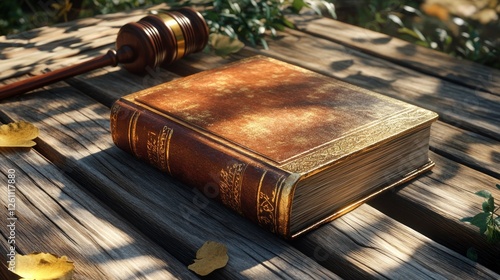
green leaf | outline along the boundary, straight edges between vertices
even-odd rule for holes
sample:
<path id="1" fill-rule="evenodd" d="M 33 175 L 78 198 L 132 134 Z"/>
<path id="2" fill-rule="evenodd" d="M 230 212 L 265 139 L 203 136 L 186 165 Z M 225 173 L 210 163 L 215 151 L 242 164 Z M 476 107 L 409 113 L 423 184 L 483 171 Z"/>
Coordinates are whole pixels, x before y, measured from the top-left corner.
<path id="1" fill-rule="evenodd" d="M 214 50 L 217 55 L 223 56 L 227 56 L 230 54 L 235 53 L 242 49 L 244 46 L 244 44 L 236 38 L 232 38 L 228 36 L 220 34 L 213 34 L 215 33 L 209 35 L 209 43 L 210 45 Z"/>
<path id="2" fill-rule="evenodd" d="M 486 190 L 482 190 L 475 193 L 475 194 L 484 198 L 489 199 L 492 195 L 490 194 L 492 193 Z"/>
<path id="3" fill-rule="evenodd" d="M 499 241 L 500 241 L 500 229 L 493 223 L 488 225 L 486 230 L 485 233 L 487 241 L 491 243 L 495 243 Z"/>
<path id="4" fill-rule="evenodd" d="M 265 50 L 268 50 L 269 48 L 267 43 L 265 39 L 263 38 L 261 38 L 260 41 Z"/>
<path id="5" fill-rule="evenodd" d="M 399 17 L 394 14 L 390 14 L 386 17 L 388 17 L 388 19 L 392 21 L 398 25 L 403 28 L 404 26 L 403 22 L 402 21 Z"/>
<path id="6" fill-rule="evenodd" d="M 489 213 L 494 211 L 495 210 L 494 199 L 492 195 L 491 197 L 487 199 L 487 200 L 482 203 L 482 208 L 484 212 Z"/>
<path id="7" fill-rule="evenodd" d="M 484 233 L 486 231 L 487 227 L 487 222 L 490 215 L 491 214 L 485 213 L 484 212 L 476 215 L 469 221 L 472 225 L 474 225 L 478 227 L 480 231 L 480 233 Z"/>
<path id="8" fill-rule="evenodd" d="M 238 3 L 235 3 L 231 1 L 228 1 L 229 7 L 230 5 L 231 10 L 238 14 L 241 13 L 241 9 Z"/>
<path id="9" fill-rule="evenodd" d="M 387 21 L 384 18 L 383 19 L 381 14 L 377 12 L 375 15 L 375 21 L 380 24 L 383 24 Z"/>
<path id="10" fill-rule="evenodd" d="M 295 25 L 289 20 L 285 18 L 283 18 L 282 21 L 284 25 L 288 27 L 293 29 L 294 27 L 295 29 Z"/>
<path id="11" fill-rule="evenodd" d="M 496 184 L 496 186 L 499 190 L 500 188 L 500 184 Z"/>
<path id="12" fill-rule="evenodd" d="M 293 0 L 292 5 L 291 3 L 292 10 L 296 13 L 300 12 L 301 9 L 309 6 L 304 2 L 306 1 L 300 0 Z"/>
<path id="13" fill-rule="evenodd" d="M 403 8 L 403 10 L 409 13 L 413 14 L 417 16 L 422 16 L 422 13 L 417 9 L 413 7 L 406 5 Z"/>
<path id="14" fill-rule="evenodd" d="M 467 258 L 469 258 L 471 260 L 476 262 L 478 259 L 478 253 L 476 249 L 472 247 L 468 249 L 466 254 Z"/>
<path id="15" fill-rule="evenodd" d="M 334 4 L 330 2 L 321 0 L 312 0 L 308 1 L 310 8 L 315 11 L 315 13 L 322 16 L 331 18 L 336 19 L 337 17 Z"/>

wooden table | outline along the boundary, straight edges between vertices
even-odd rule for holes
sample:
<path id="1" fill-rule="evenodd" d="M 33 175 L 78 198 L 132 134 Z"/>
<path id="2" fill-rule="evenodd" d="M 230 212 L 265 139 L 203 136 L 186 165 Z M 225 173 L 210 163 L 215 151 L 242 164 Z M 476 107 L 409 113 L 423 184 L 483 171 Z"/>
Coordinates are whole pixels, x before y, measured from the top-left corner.
<path id="1" fill-rule="evenodd" d="M 284 278 L 300 279 L 361 278 L 447 278 L 500 279 L 500 246 L 487 243 L 476 227 L 463 223 L 460 219 L 480 212 L 483 199 L 475 195 L 476 191 L 488 189 L 500 200 L 500 191 L 495 188 L 500 179 L 500 71 L 456 59 L 388 36 L 327 19 L 293 16 L 300 29 L 281 32 L 279 40 L 269 40 L 270 50 L 248 47 L 226 58 L 204 53 L 192 55 L 165 69 L 154 70 L 144 77 L 134 75 L 119 67 L 106 68 L 66 80 L 33 92 L 0 101 L 0 121 L 4 123 L 22 119 L 34 123 L 41 131 L 34 149 L 0 149 L 1 184 L 0 193 L 2 209 L 7 207 L 7 174 L 11 168 L 16 175 L 16 249 L 21 253 L 41 251 L 68 256 L 76 265 L 75 279 L 141 279 L 198 278 L 186 267 L 193 261 L 197 250 L 207 239 L 227 244 L 230 261 L 227 266 L 213 273 L 214 278 L 261 279 Z M 354 211 L 292 242 L 280 239 L 204 196 L 193 187 L 184 185 L 139 161 L 114 146 L 109 133 L 110 104 L 120 96 L 183 76 L 215 67 L 256 54 L 261 54 L 285 61 L 436 111 L 441 119 L 432 128 L 430 157 L 437 163 L 433 171 L 360 207 Z M 144 10 L 90 18 L 33 30 L 13 36 L 0 37 L 0 81 L 8 83 L 48 69 L 57 69 L 104 53 L 113 46 L 118 28 L 143 16 Z M 1 260 L 5 263 L 9 231 L 2 225 Z M 464 255 L 471 246 L 477 251 L 479 264 L 470 260 Z"/>

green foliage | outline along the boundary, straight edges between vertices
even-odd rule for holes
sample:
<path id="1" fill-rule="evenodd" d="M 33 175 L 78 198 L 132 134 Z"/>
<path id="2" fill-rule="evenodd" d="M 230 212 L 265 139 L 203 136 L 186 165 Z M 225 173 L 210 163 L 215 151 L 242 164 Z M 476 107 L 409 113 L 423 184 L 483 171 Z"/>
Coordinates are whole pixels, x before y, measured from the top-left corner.
<path id="1" fill-rule="evenodd" d="M 307 5 L 303 0 L 295 0 L 291 1 L 285 0 L 270 0 L 266 1 L 248 0 L 229 0 L 199 1 L 194 0 L 185 2 L 184 5 L 194 5 L 203 7 L 202 13 L 209 26 L 211 33 L 223 34 L 231 38 L 240 40 L 254 46 L 259 44 L 267 48 L 266 33 L 274 37 L 277 36 L 277 31 L 282 30 L 286 27 L 293 27 L 293 24 L 284 17 L 284 11 L 287 10 L 297 12 Z"/>
<path id="2" fill-rule="evenodd" d="M 287 12 L 298 13 L 303 9 L 310 6 L 303 0 L 269 0 L 265 1 L 259 0 L 191 0 L 180 4 L 176 1 L 172 1 L 167 4 L 172 5 L 182 5 L 202 7 L 201 12 L 207 22 L 211 34 L 217 34 L 217 40 L 210 40 L 210 46 L 218 53 L 224 55 L 237 51 L 236 46 L 242 47 L 241 42 L 254 46 L 261 45 L 266 49 L 268 48 L 267 39 L 268 36 L 275 38 L 278 32 L 283 30 L 287 27 L 294 28 L 294 24 L 285 18 Z M 329 16 L 335 16 L 334 12 L 333 5 L 326 1 L 320 0 L 308 1 L 313 4 L 313 10 L 320 14 L 326 14 Z M 212 43 L 217 41 L 217 45 Z"/>
<path id="3" fill-rule="evenodd" d="M 83 7 L 83 13 L 85 13 L 89 16 L 97 14 L 105 14 L 117 12 L 130 10 L 136 8 L 143 7 L 167 2 L 163 0 L 111 0 L 113 1 L 105 0 L 84 0 Z M 79 15 L 82 17 L 85 15 Z"/>
<path id="4" fill-rule="evenodd" d="M 427 15 L 421 12 L 419 8 L 422 1 L 399 1 L 365 0 L 354 1 L 340 0 L 331 0 L 335 3 L 340 19 L 346 22 L 390 35 L 423 46 L 444 52 L 457 57 L 463 58 L 496 68 L 500 68 L 500 42 L 494 42 L 500 29 L 498 24 L 491 23 L 487 25 L 483 25 L 476 21 L 453 17 L 445 21 Z"/>
<path id="5" fill-rule="evenodd" d="M 0 35 L 20 32 L 34 28 L 80 17 L 87 17 L 132 9 L 166 2 L 169 6 L 189 5 L 201 8 L 212 33 L 225 35 L 236 40 L 240 40 L 251 45 L 261 45 L 267 49 L 267 36 L 276 37 L 278 31 L 288 27 L 293 28 L 293 24 L 285 18 L 286 13 L 297 13 L 307 7 L 324 16 L 335 18 L 360 26 L 401 38 L 410 42 L 474 61 L 489 66 L 500 68 L 500 41 L 497 36 L 500 31 L 500 24 L 482 25 L 475 21 L 454 17 L 447 21 L 442 21 L 421 12 L 419 8 L 422 0 L 312 0 L 187 0 L 183 1 L 165 0 L 28 0 L 21 1 L 11 0 L 1 0 L 0 5 Z"/>
<path id="6" fill-rule="evenodd" d="M 475 194 L 485 199 L 482 204 L 482 208 L 483 212 L 479 213 L 472 217 L 468 217 L 461 219 L 461 221 L 469 223 L 479 228 L 480 233 L 486 236 L 487 241 L 494 244 L 500 242 L 500 216 L 496 213 L 500 207 L 496 207 L 495 203 L 494 198 L 490 192 L 486 190 L 481 190 Z M 495 186 L 500 190 L 500 185 L 498 184 Z"/>
<path id="7" fill-rule="evenodd" d="M 36 9 L 26 4 L 31 2 L 27 1 L 23 6 L 23 1 L 2 0 L 4 1 L 0 1 L 0 35 L 22 32 L 33 28 L 51 23 L 51 19 L 52 15 L 47 15 L 42 8 Z"/>

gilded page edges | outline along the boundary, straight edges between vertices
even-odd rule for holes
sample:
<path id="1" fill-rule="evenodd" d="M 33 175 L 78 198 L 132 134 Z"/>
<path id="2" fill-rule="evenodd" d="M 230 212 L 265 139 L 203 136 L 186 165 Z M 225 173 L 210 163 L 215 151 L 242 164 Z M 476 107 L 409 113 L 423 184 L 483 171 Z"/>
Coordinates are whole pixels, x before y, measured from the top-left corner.
<path id="1" fill-rule="evenodd" d="M 321 147 L 303 156 L 288 162 L 279 167 L 289 172 L 296 173 L 306 174 L 305 177 L 310 176 L 322 170 L 331 164 L 335 163 L 355 153 L 365 151 L 376 147 L 380 144 L 425 125 L 428 125 L 437 119 L 438 115 L 431 111 L 417 107 L 412 106 L 407 109 L 391 117 L 376 122 L 371 125 L 360 130 L 356 130 Z"/>
<path id="2" fill-rule="evenodd" d="M 326 218 L 322 219 L 311 225 L 297 232 L 290 233 L 290 232 L 286 235 L 288 239 L 293 239 L 322 225 L 328 222 L 332 221 L 349 212 L 360 206 L 367 201 L 372 198 L 388 190 L 392 189 L 405 183 L 430 170 L 434 167 L 435 163 L 431 160 L 429 160 L 428 163 L 417 169 L 410 172 L 405 176 L 399 180 L 394 182 L 390 183 L 377 191 L 372 193 L 367 196 L 340 209 Z"/>

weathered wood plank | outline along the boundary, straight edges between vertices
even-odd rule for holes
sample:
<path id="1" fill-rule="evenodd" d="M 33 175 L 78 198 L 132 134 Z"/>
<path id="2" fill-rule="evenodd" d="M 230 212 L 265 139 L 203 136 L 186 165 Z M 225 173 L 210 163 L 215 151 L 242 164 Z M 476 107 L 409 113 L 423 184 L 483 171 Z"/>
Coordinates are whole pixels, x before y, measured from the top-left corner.
<path id="1" fill-rule="evenodd" d="M 265 54 L 280 58 L 278 53 L 283 52 L 282 60 L 294 61 L 298 64 L 308 67 L 319 72 L 325 72 L 329 75 L 349 80 L 369 88 L 378 87 L 383 94 L 388 90 L 390 94 L 396 97 L 401 91 L 407 95 L 408 100 L 415 99 L 424 104 L 428 102 L 437 100 L 440 102 L 436 108 L 440 110 L 444 110 L 446 116 L 445 120 L 476 131 L 491 136 L 491 132 L 495 127 L 495 121 L 497 116 L 495 113 L 498 108 L 494 107 L 499 103 L 494 99 L 489 99 L 491 95 L 478 91 L 474 91 L 465 89 L 466 94 L 459 94 L 465 88 L 453 86 L 448 83 L 441 84 L 441 81 L 408 70 L 402 67 L 393 66 L 392 64 L 377 60 L 369 56 L 363 55 L 344 47 L 340 47 L 335 44 L 323 42 L 327 40 L 318 40 L 300 33 L 290 32 L 297 38 L 301 38 L 300 45 L 286 37 L 279 41 L 270 43 L 280 46 L 273 52 L 275 49 L 271 44 L 271 51 Z M 100 154 L 96 156 L 92 154 L 84 156 L 85 160 L 82 164 L 77 158 L 73 158 L 67 154 L 61 154 L 61 152 L 54 149 L 52 143 L 43 148 L 50 154 L 55 154 L 54 159 L 62 167 L 67 161 L 73 166 L 72 175 L 84 170 L 84 174 L 89 174 L 92 169 L 90 165 L 94 166 L 105 167 L 102 163 L 107 161 L 107 157 Z M 62 141 L 70 141 L 64 145 L 71 146 L 71 142 L 81 149 L 75 138 L 79 140 L 77 134 L 72 134 L 68 135 L 67 132 L 63 133 L 49 129 L 46 131 L 54 131 L 56 136 L 61 136 Z M 192 200 L 195 205 L 196 213 L 198 214 L 207 208 L 195 204 L 193 199 L 201 199 L 198 193 L 194 193 L 188 195 L 184 194 L 188 201 Z M 201 63 L 193 58 L 194 63 L 192 69 L 188 69 L 187 71 L 203 69 L 203 65 L 216 66 L 215 62 L 209 64 Z M 95 186 L 99 185 L 98 179 L 105 176 L 99 174 L 94 178 L 86 179 L 82 178 L 83 182 L 90 182 L 90 184 Z M 70 82 L 75 87 L 79 82 L 82 89 L 86 87 L 90 89 L 97 87 L 93 86 L 85 85 L 85 79 L 74 78 L 78 82 Z M 116 71 L 122 70 L 104 70 L 104 72 L 96 72 L 96 77 L 103 74 L 108 75 L 114 75 Z M 74 130 L 79 133 L 83 131 L 84 134 L 88 133 L 86 129 L 83 129 L 76 125 L 76 129 L 68 123 L 70 131 Z M 400 83 L 396 83 L 394 89 L 392 77 L 402 77 L 405 79 Z M 129 212 L 139 220 L 137 213 L 145 213 L 148 211 L 142 210 Z M 160 77 L 157 81 L 168 81 L 169 77 Z M 404 265 L 400 265 L 410 271 L 415 267 Z M 136 84 L 142 78 L 131 78 L 136 81 L 129 84 Z M 423 78 L 425 87 L 419 84 L 420 78 Z M 453 99 L 456 93 L 459 100 L 458 103 Z M 488 143 L 489 139 L 484 136 L 483 143 Z M 121 197 L 120 192 L 116 192 L 114 197 Z M 90 134 L 89 139 L 93 139 L 98 136 Z M 122 90 L 118 95 L 127 93 L 127 90 Z M 446 91 L 451 87 L 452 91 L 449 95 Z M 418 99 L 422 96 L 430 95 L 422 100 Z M 471 93 L 473 98 L 472 100 L 466 95 Z M 316 51 L 320 51 L 317 56 L 312 56 Z M 488 107 L 488 102 L 492 103 L 493 108 Z M 183 252 L 175 256 L 186 256 Z M 185 68 L 179 70 L 182 76 Z M 478 156 L 484 160 L 488 158 L 485 156 Z M 138 202 L 129 197 L 125 198 L 135 202 Z M 42 95 L 42 100 L 50 100 Z M 431 211 L 430 215 L 436 215 L 436 212 Z M 120 172 L 118 167 L 112 171 Z M 129 186 L 128 190 L 132 191 L 135 189 Z M 103 151 L 97 153 L 106 153 L 108 148 Z M 441 96 L 432 96 L 436 92 Z M 112 98 L 108 98 L 108 104 L 116 95 Z M 176 233 L 168 236 L 180 236 Z M 416 78 L 412 79 L 410 77 L 417 74 Z M 468 119 L 463 126 L 463 119 Z M 413 95 L 413 91 L 417 91 L 417 95 Z M 29 94 L 23 98 L 31 98 Z M 473 112 L 469 112 L 469 104 Z M 457 109 L 452 106 L 459 104 Z M 88 123 L 93 124 L 94 121 L 87 121 Z M 194 246 L 189 246 L 192 252 Z M 249 53 L 256 53 L 252 49 Z M 100 92 L 107 92 L 101 88 Z M 491 120 L 484 116 L 491 116 Z M 187 262 L 187 257 L 184 257 L 184 261 Z M 310 42 L 309 46 L 304 41 Z M 248 55 L 243 51 L 243 56 Z M 89 84 L 96 81 L 94 78 L 93 82 L 89 81 Z M 93 150 L 98 152 L 100 148 L 96 149 Z M 363 76 L 368 72 L 369 76 Z M 454 150 L 452 154 L 458 154 Z M 321 54 L 321 49 L 325 49 Z M 362 72 L 367 68 L 367 72 Z M 47 121 L 51 118 L 47 116 Z M 77 174 L 75 178 L 80 178 Z M 167 223 L 163 223 L 164 228 Z M 430 78 L 431 82 L 426 81 Z M 347 73 L 343 71 L 352 71 Z M 119 76 L 124 73 L 118 73 Z M 114 80 L 114 77 L 108 80 Z M 455 127 L 450 126 L 452 130 Z M 61 111 L 56 112 L 63 114 Z M 117 156 L 116 158 L 124 159 Z M 163 71 L 159 72 L 163 75 Z M 407 83 L 406 87 L 403 83 Z M 154 209 L 162 209 L 161 207 Z M 436 216 L 440 218 L 440 214 Z M 384 273 L 388 275 L 386 270 Z M 150 77 L 155 77 L 155 74 Z M 180 250 L 180 248 L 173 246 Z M 85 143 L 87 146 L 89 143 Z M 119 85 L 117 88 L 120 89 Z M 481 129 L 476 129 L 478 127 Z"/>
<path id="2" fill-rule="evenodd" d="M 433 135 L 431 142 L 432 149 L 442 154 L 446 154 L 454 159 L 459 160 L 459 164 L 452 161 L 443 164 L 448 168 L 451 164 L 458 165 L 462 162 L 479 170 L 494 174 L 498 173 L 496 159 L 499 142 L 438 121 L 433 128 Z M 433 224 L 435 228 L 442 224 L 445 225 L 442 234 L 454 236 L 458 234 L 460 237 L 446 239 L 451 243 L 461 244 L 464 246 L 454 246 L 455 249 L 462 253 L 467 249 L 465 244 L 471 244 L 460 242 L 463 238 L 470 239 L 476 239 L 478 242 L 475 246 L 485 251 L 487 255 L 492 256 L 496 254 L 484 240 L 477 231 L 458 221 L 458 219 L 455 215 L 457 211 L 447 209 L 436 211 L 429 207 L 428 214 L 429 219 L 420 226 L 424 227 Z M 194 72 L 200 71 L 227 63 L 229 60 L 202 55 L 192 56 L 178 63 L 169 69 L 187 68 Z M 452 193 L 449 199 L 461 202 L 464 207 L 477 207 L 476 198 L 472 196 L 465 197 Z M 83 85 L 87 81 L 89 85 L 87 87 L 97 90 L 111 77 L 108 76 L 104 77 L 100 77 L 100 82 L 91 81 L 84 78 L 80 81 Z M 446 203 L 446 199 L 442 198 L 435 203 Z M 158 83 L 168 81 L 168 79 L 163 80 L 158 76 Z M 135 81 L 140 82 L 138 78 L 134 79 L 132 75 L 132 79 L 129 82 Z M 111 95 L 103 90 L 100 94 L 105 95 Z M 111 93 L 114 99 L 119 97 L 115 93 Z M 430 206 L 428 204 L 419 206 L 423 208 Z M 208 59 L 211 63 L 204 63 Z M 416 215 L 413 219 L 419 219 Z M 414 204 L 421 203 L 413 201 Z M 128 92 L 121 92 L 122 95 Z M 480 177 L 483 174 L 478 173 Z M 403 198 L 406 200 L 412 198 Z"/>
<path id="3" fill-rule="evenodd" d="M 38 74 L 36 70 L 39 69 L 44 69 L 51 64 L 54 71 L 57 67 L 57 62 L 69 63 L 72 57 L 80 55 L 81 59 L 80 62 L 94 57 L 89 55 L 85 52 L 102 47 L 107 47 L 111 48 L 116 36 L 113 34 L 87 41 L 82 41 L 78 38 L 64 42 L 58 42 L 56 41 L 43 46 L 46 50 L 40 50 L 36 52 L 28 52 L 28 53 L 17 51 L 17 52 L 5 54 L 6 57 L 10 57 L 9 59 L 5 59 L 0 66 L 0 79 L 3 79 L 28 73 Z M 63 46 L 67 43 L 67 47 Z"/>
<path id="4" fill-rule="evenodd" d="M 41 91 L 25 95 L 18 99 L 10 99 L 4 102 L 0 110 L 13 119 L 26 119 L 35 123 L 42 131 L 37 149 L 59 167 L 64 169 L 75 180 L 80 183 L 142 231 L 149 237 L 186 265 L 191 263 L 198 248 L 207 240 L 213 240 L 225 243 L 228 247 L 230 258 L 229 265 L 214 274 L 218 277 L 229 278 L 290 278 L 294 279 L 323 278 L 337 278 L 334 274 L 272 234 L 267 232 L 216 203 L 211 202 L 202 194 L 192 188 L 181 185 L 154 169 L 136 160 L 113 145 L 110 138 L 109 125 L 109 108 L 97 103 L 71 88 L 59 84 L 53 86 L 50 91 Z"/>
<path id="5" fill-rule="evenodd" d="M 347 48 L 331 41 L 315 37 L 296 31 L 289 30 L 289 36 L 284 36 L 278 40 L 268 42 L 270 49 L 266 51 L 251 49 L 252 52 L 260 53 L 307 68 L 320 73 L 405 101 L 438 112 L 441 120 L 462 128 L 500 140 L 500 96 L 477 90 L 474 90 L 419 73 L 413 70 L 399 66 L 393 63 L 364 54 Z"/>
<path id="6" fill-rule="evenodd" d="M 25 149 L 10 149 L 2 148 L 0 152 L 1 177 L 7 182 L 8 169 L 14 170 L 15 183 L 9 192 L 15 199 L 15 207 L 9 209 L 15 212 L 16 218 L 14 236 L 16 251 L 23 254 L 40 251 L 68 256 L 75 264 L 75 279 L 138 279 L 195 278 L 186 266 L 160 248 L 156 246 L 120 217 L 93 197 L 81 190 L 79 186 L 65 176 L 53 165 L 33 150 Z M 6 256 L 9 244 L 7 240 L 12 234 L 4 225 L 0 230 L 3 237 L 1 242 L 2 256 Z M 2 207 L 7 210 L 8 187 L 1 187 Z"/>
<path id="7" fill-rule="evenodd" d="M 487 67 L 465 60 L 458 60 L 446 54 L 420 46 L 383 34 L 330 19 L 326 18 L 319 18 L 316 16 L 304 16 L 290 15 L 297 25 L 298 29 L 311 34 L 317 37 L 321 37 L 381 58 L 435 77 L 471 88 L 500 95 L 500 71 L 492 68 Z"/>
<path id="8" fill-rule="evenodd" d="M 83 93 L 97 100 L 106 106 L 109 107 L 118 99 L 122 96 L 162 83 L 170 81 L 178 77 L 178 76 L 164 69 L 151 70 L 144 75 L 135 75 L 119 67 L 109 67 L 81 75 L 67 80 L 66 82 Z"/>
<path id="9" fill-rule="evenodd" d="M 436 162 L 436 166 L 431 173 L 416 180 L 394 192 L 387 193 L 373 200 L 369 204 L 401 222 L 408 225 L 436 241 L 464 255 L 469 248 L 474 247 L 478 252 L 480 262 L 500 273 L 500 246 L 491 244 L 486 241 L 485 237 L 480 235 L 478 228 L 461 222 L 461 218 L 473 216 L 482 212 L 481 204 L 485 200 L 474 193 L 481 190 L 489 190 L 496 198 L 500 197 L 500 190 L 496 189 L 495 184 L 499 181 L 494 178 L 462 165 L 451 160 L 432 153 L 431 158 Z"/>
<path id="10" fill-rule="evenodd" d="M 430 146 L 431 150 L 456 162 L 467 166 L 499 179 L 500 179 L 500 141 L 495 140 L 439 121 L 432 125 L 431 133 Z"/>
<path id="11" fill-rule="evenodd" d="M 296 247 L 342 277 L 348 279 L 444 279 L 497 279 L 499 275 L 484 268 L 472 261 L 420 234 L 416 231 L 402 225 L 365 204 L 354 211 L 294 241 Z"/>
<path id="12" fill-rule="evenodd" d="M 113 48 L 118 30 L 124 25 L 130 22 L 135 22 L 147 15 L 150 11 L 158 9 L 167 9 L 168 5 L 163 4 L 145 9 L 138 9 L 126 12 L 97 16 L 93 18 L 85 18 L 66 23 L 62 23 L 51 26 L 42 27 L 18 34 L 6 36 L 0 36 L 0 57 L 3 61 L 0 65 L 0 79 L 4 79 L 25 74 L 34 72 L 38 74 L 35 69 L 45 68 L 50 64 L 54 66 L 55 61 L 66 59 L 76 55 L 85 53 L 90 50 L 106 46 Z"/>
<path id="13" fill-rule="evenodd" d="M 261 238 L 268 235 L 252 225 L 247 225 L 247 221 L 234 215 L 227 210 L 203 198 L 202 194 L 192 190 L 186 192 L 186 187 L 170 181 L 160 189 L 153 187 L 168 179 L 138 162 L 132 171 L 118 164 L 132 165 L 135 160 L 131 158 L 124 158 L 120 151 L 115 151 L 104 135 L 108 133 L 108 112 L 103 113 L 98 105 L 89 105 L 85 98 L 79 95 L 74 95 L 71 88 L 61 88 L 45 92 L 41 92 L 22 97 L 21 102 L 14 102 L 5 109 L 9 115 L 22 116 L 24 111 L 20 107 L 30 108 L 38 112 L 34 117 L 31 113 L 27 117 L 39 123 L 50 134 L 41 139 L 46 143 L 39 145 L 43 154 L 59 165 L 69 164 L 72 176 L 76 179 L 96 188 L 101 197 L 111 197 L 115 207 L 119 208 L 140 228 L 149 228 L 146 224 L 156 224 L 156 235 L 151 237 L 164 246 L 168 246 L 170 252 L 180 259 L 185 260 L 186 256 L 182 254 L 177 255 L 178 247 L 172 247 L 171 238 L 186 244 L 200 239 L 201 233 L 190 227 L 209 228 L 212 235 L 219 239 L 230 232 L 238 234 L 230 238 L 239 240 L 238 245 L 229 243 L 230 250 L 239 251 L 248 246 L 260 252 L 262 244 L 248 245 L 256 239 L 247 240 L 249 232 Z M 352 274 L 369 276 L 365 269 L 384 275 L 388 273 L 387 267 L 380 267 L 378 260 L 383 256 L 391 261 L 398 273 L 417 272 L 414 265 L 404 263 L 411 258 L 407 256 L 403 258 L 394 252 L 392 247 L 385 245 L 378 245 L 383 254 L 364 254 L 365 246 L 355 243 L 349 244 L 350 250 L 359 252 L 367 258 L 364 268 L 357 268 L 360 260 L 338 255 L 338 262 L 344 262 L 350 270 L 360 270 Z M 436 264 L 445 255 L 449 255 L 449 260 L 443 262 L 443 266 L 429 267 L 419 275 L 423 277 L 430 273 L 442 274 L 449 269 L 455 269 L 468 275 L 482 274 L 487 275 L 493 273 L 483 267 L 462 266 L 456 267 L 448 266 L 456 258 L 460 259 L 460 264 L 467 263 L 464 257 L 441 248 L 437 250 L 438 246 L 431 241 L 425 242 L 440 253 L 422 255 L 418 258 L 435 259 L 429 263 Z M 188 213 L 190 228 L 183 224 L 181 217 L 172 217 L 172 212 L 176 210 L 167 205 L 179 205 L 179 200 L 182 205 L 176 207 L 185 211 L 190 208 L 195 210 Z M 53 105 L 35 109 L 33 104 L 50 94 Z M 356 220 L 362 220 L 365 226 L 371 222 L 364 212 L 359 213 L 355 211 L 349 214 Z M 277 252 L 274 243 L 282 241 L 270 235 L 268 241 L 263 240 L 259 241 L 268 243 L 264 248 Z M 406 227 L 392 221 L 391 229 L 396 237 L 401 229 L 406 232 Z M 183 240 L 170 228 L 166 229 L 166 223 L 183 232 Z M 113 172 L 134 176 L 134 182 L 129 182 Z M 215 218 L 217 227 L 223 227 L 221 232 L 215 231 L 210 217 Z M 337 249 L 329 244 L 316 243 L 315 247 Z M 170 241 L 168 245 L 161 241 L 158 232 L 166 236 Z M 389 231 L 389 227 L 384 228 L 372 228 L 371 231 Z M 153 213 L 165 213 L 171 218 L 158 217 Z M 97 179 L 85 179 L 86 174 L 93 174 Z M 297 276 L 295 270 L 288 268 L 290 275 Z M 248 261 L 245 256 L 240 260 L 235 260 L 236 263 Z M 148 173 L 148 181 L 140 175 Z M 351 224 L 357 231 L 360 225 Z M 95 115 L 86 111 L 93 108 Z M 74 147 L 72 153 L 68 152 L 69 147 Z M 85 128 L 87 123 L 92 123 L 91 127 Z M 341 269 L 333 272 L 346 273 Z M 48 128 L 49 122 L 56 124 Z M 62 122 L 65 118 L 72 122 Z M 86 136 L 83 140 L 79 134 Z M 264 261 L 261 256 L 259 264 Z M 169 200 L 164 196 L 167 192 Z M 340 239 L 342 235 L 333 237 Z M 120 188 L 113 186 L 118 183 Z M 311 272 L 306 267 L 305 272 Z M 410 243 L 418 242 L 409 240 Z"/>
<path id="14" fill-rule="evenodd" d="M 137 21 L 147 14 L 148 10 L 136 10 L 129 14 L 124 13 L 98 19 L 84 19 L 73 22 L 71 25 L 65 24 L 44 27 L 14 36 L 16 39 L 11 39 L 7 37 L 0 38 L 0 57 L 3 61 L 0 65 L 0 79 L 3 79 L 28 73 L 36 73 L 36 69 L 44 69 L 49 65 L 54 65 L 58 61 L 69 62 L 68 58 L 78 55 L 97 48 L 106 47 L 113 48 L 119 28 L 129 22 Z"/>

